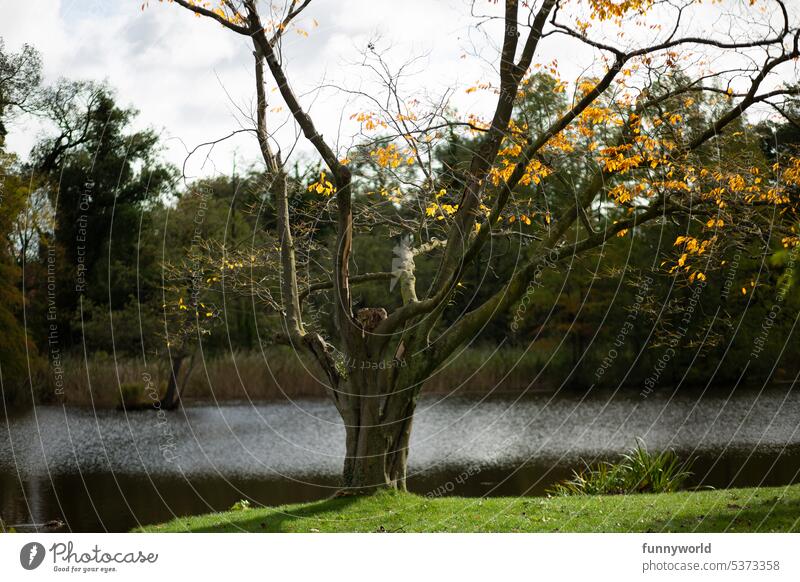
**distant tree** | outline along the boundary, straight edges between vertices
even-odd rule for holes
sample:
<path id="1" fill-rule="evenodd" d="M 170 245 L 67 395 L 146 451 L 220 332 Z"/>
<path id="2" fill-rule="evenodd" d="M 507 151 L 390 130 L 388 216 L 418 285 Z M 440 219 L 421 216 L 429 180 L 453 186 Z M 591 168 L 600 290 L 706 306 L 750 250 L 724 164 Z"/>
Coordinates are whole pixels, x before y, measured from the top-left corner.
<path id="1" fill-rule="evenodd" d="M 19 388 L 24 384 L 28 374 L 28 362 L 37 356 L 35 346 L 29 343 L 20 317 L 23 306 L 23 297 L 20 287 L 21 275 L 19 267 L 15 260 L 14 247 L 10 242 L 16 219 L 22 211 L 30 195 L 29 183 L 21 169 L 15 163 L 15 157 L 0 148 L 0 235 L 6 244 L 0 246 L 0 327 L 4 331 L 0 336 L 0 383 L 5 401 L 13 401 L 18 395 Z"/>
<path id="2" fill-rule="evenodd" d="M 30 45 L 24 44 L 19 53 L 11 53 L 6 50 L 4 39 L 0 36 L 0 148 L 3 148 L 8 131 L 7 125 L 16 115 L 22 112 L 32 111 L 37 108 L 40 95 L 41 73 L 41 59 L 39 53 Z"/>
<path id="3" fill-rule="evenodd" d="M 139 301 L 155 299 L 158 294 L 157 275 L 158 255 L 139 256 L 140 228 L 148 228 L 148 218 L 143 213 L 172 191 L 175 180 L 175 170 L 160 160 L 159 136 L 152 130 L 132 131 L 131 127 L 136 111 L 117 106 L 110 88 L 92 83 L 63 80 L 44 92 L 42 111 L 55 125 L 55 131 L 38 143 L 33 152 L 32 168 L 49 180 L 50 201 L 54 215 L 54 229 L 51 244 L 58 249 L 58 298 L 65 339 L 71 338 L 77 330 L 70 330 L 70 320 L 78 308 L 80 297 L 85 297 L 95 305 L 107 305 L 109 310 L 123 309 L 133 295 Z M 153 274 L 149 281 L 140 277 L 149 271 Z"/>
<path id="4" fill-rule="evenodd" d="M 20 271 L 16 260 L 19 252 L 24 252 L 25 241 L 18 239 L 18 220 L 34 194 L 37 184 L 25 171 L 18 162 L 16 156 L 6 151 L 5 143 L 9 123 L 17 115 L 34 107 L 40 89 L 41 65 L 39 55 L 30 45 L 24 45 L 19 53 L 9 53 L 0 37 L 0 238 L 3 242 L 0 252 L 0 327 L 3 331 L 0 341 L 0 384 L 3 400 L 9 402 L 16 398 L 28 375 L 28 366 L 36 356 L 35 346 L 28 342 L 20 316 L 23 306 Z"/>

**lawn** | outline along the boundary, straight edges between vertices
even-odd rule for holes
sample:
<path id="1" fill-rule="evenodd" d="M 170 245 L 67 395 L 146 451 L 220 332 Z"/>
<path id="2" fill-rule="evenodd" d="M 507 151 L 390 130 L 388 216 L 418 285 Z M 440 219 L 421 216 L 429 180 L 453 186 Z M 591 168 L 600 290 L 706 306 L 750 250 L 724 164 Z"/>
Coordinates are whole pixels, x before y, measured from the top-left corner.
<path id="1" fill-rule="evenodd" d="M 786 487 L 713 490 L 657 494 L 539 498 L 428 498 L 406 493 L 385 492 L 363 497 L 340 497 L 316 502 L 275 507 L 254 508 L 180 518 L 167 523 L 145 527 L 138 531 L 159 532 L 545 532 L 779 532 L 800 531 L 800 485 Z"/>

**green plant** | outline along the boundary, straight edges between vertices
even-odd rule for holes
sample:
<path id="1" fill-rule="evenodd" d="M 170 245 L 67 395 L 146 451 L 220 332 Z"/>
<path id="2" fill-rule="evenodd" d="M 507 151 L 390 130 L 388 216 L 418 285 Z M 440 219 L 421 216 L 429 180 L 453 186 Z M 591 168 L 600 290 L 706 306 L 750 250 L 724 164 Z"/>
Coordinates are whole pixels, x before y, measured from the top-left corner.
<path id="1" fill-rule="evenodd" d="M 241 499 L 235 503 L 231 506 L 230 511 L 245 511 L 251 509 L 251 502 L 246 499 Z"/>
<path id="2" fill-rule="evenodd" d="M 674 492 L 679 489 L 691 474 L 691 460 L 681 462 L 674 451 L 669 450 L 658 453 L 650 453 L 641 439 L 637 439 L 636 447 L 624 455 L 618 463 L 600 462 L 594 465 L 585 464 L 585 468 L 579 471 L 574 471 L 571 479 L 556 484 L 547 492 L 559 496 Z"/>

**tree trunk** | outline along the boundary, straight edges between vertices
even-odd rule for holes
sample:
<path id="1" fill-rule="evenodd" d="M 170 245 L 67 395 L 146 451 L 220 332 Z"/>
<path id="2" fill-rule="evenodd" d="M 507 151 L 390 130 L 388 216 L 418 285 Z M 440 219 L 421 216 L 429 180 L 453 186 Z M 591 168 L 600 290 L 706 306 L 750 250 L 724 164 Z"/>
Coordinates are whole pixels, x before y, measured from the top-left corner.
<path id="1" fill-rule="evenodd" d="M 410 437 L 416 400 L 416 390 L 412 388 L 395 389 L 390 392 L 380 392 L 381 383 L 371 379 L 361 388 L 368 388 L 360 392 L 371 394 L 367 396 L 351 396 L 340 402 L 339 409 L 345 424 L 346 434 L 346 454 L 343 471 L 343 494 L 360 494 L 373 492 L 380 489 L 391 489 L 406 490 L 407 463 Z"/>
<path id="2" fill-rule="evenodd" d="M 183 353 L 174 352 L 171 356 L 170 367 L 170 375 L 168 380 L 167 389 L 165 394 L 161 401 L 161 408 L 165 410 L 173 410 L 178 407 L 185 383 L 186 383 L 194 365 L 194 360 L 196 352 L 191 355 L 189 366 L 181 379 L 180 373 L 183 363 L 187 356 Z"/>

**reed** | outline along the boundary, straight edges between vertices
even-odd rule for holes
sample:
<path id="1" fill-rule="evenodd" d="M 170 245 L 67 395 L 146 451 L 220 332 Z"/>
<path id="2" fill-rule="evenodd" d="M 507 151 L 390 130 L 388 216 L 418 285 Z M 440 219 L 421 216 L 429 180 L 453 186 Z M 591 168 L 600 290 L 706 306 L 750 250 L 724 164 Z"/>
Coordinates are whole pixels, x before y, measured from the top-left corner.
<path id="1" fill-rule="evenodd" d="M 602 462 L 592 465 L 588 465 L 582 470 L 573 472 L 572 478 L 554 485 L 548 493 L 558 496 L 622 494 L 641 493 L 669 493 L 679 490 L 687 479 L 691 476 L 691 460 L 682 462 L 673 451 L 663 451 L 659 453 L 649 453 L 642 440 L 638 439 L 636 447 L 622 456 L 618 463 Z"/>
<path id="2" fill-rule="evenodd" d="M 326 398 L 326 390 L 319 370 L 308 360 L 289 348 L 275 347 L 260 351 L 234 351 L 222 354 L 196 354 L 191 370 L 188 357 L 183 366 L 181 375 L 186 375 L 183 393 L 184 401 L 273 401 L 300 398 Z M 169 376 L 169 363 L 165 358 L 147 359 L 128 357 L 114 358 L 104 353 L 97 353 L 86 359 L 73 356 L 64 358 L 62 385 L 60 391 L 55 384 L 53 374 L 46 370 L 35 378 L 37 401 L 43 403 L 56 401 L 78 406 L 115 407 L 121 402 L 142 401 L 149 386 L 154 386 L 162 395 Z M 516 393 L 531 388 L 530 383 L 543 366 L 544 356 L 513 348 L 472 348 L 455 355 L 425 383 L 424 393 L 459 395 L 493 392 Z"/>

